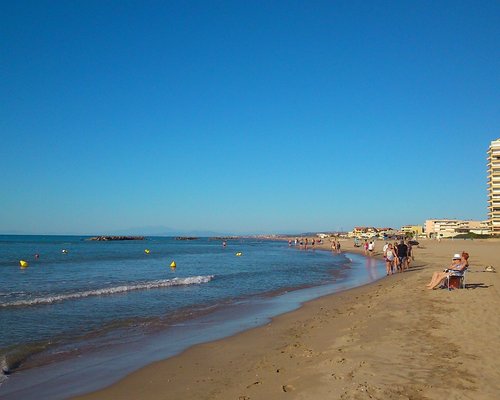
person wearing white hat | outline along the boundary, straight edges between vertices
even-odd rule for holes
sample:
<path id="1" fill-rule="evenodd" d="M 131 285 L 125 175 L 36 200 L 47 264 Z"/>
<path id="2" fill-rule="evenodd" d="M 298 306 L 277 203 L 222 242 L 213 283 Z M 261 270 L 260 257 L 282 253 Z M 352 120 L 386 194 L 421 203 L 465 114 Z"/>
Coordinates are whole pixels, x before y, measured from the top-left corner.
<path id="1" fill-rule="evenodd" d="M 427 286 L 428 289 L 433 289 L 441 285 L 447 277 L 454 273 L 460 273 L 464 271 L 468 266 L 468 260 L 469 256 L 467 252 L 462 252 L 462 254 L 458 253 L 453 255 L 452 264 L 448 268 L 441 272 L 434 272 L 434 273 L 430 282 Z"/>

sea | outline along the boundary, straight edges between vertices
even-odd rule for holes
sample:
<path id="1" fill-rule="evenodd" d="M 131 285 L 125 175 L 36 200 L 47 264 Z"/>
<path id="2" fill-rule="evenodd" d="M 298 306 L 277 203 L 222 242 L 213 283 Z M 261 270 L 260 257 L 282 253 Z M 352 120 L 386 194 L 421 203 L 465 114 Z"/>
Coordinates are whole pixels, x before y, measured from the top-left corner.
<path id="1" fill-rule="evenodd" d="M 376 281 L 385 275 L 382 262 L 361 255 L 300 248 L 283 241 L 254 238 L 234 238 L 225 240 L 209 238 L 181 240 L 171 237 L 147 237 L 143 240 L 123 241 L 91 241 L 87 236 L 42 236 L 0 235 L 0 399 L 63 399 L 107 386 L 134 371 L 155 361 L 171 357 L 196 344 L 219 339 L 269 322 L 274 316 L 297 309 L 304 302 L 329 294 Z M 27 262 L 27 267 L 21 268 L 20 260 Z"/>

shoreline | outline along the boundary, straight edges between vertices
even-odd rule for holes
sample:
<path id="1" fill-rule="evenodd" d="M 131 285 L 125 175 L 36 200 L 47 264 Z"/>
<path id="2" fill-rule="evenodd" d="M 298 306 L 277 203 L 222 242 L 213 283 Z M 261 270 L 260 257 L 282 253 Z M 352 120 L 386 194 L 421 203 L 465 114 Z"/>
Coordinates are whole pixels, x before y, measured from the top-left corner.
<path id="1" fill-rule="evenodd" d="M 156 399 L 218 399 L 303 398 L 313 399 L 334 398 L 426 399 L 459 398 L 490 399 L 500 392 L 499 352 L 496 348 L 500 318 L 497 311 L 500 304 L 497 273 L 482 273 L 485 265 L 496 265 L 500 241 L 490 240 L 435 242 L 423 241 L 424 248 L 414 248 L 416 259 L 409 272 L 393 275 L 370 284 L 322 297 L 305 303 L 297 310 L 274 317 L 268 324 L 222 339 L 194 346 L 174 357 L 148 365 L 107 388 L 76 398 L 81 399 L 131 398 Z M 432 272 L 448 264 L 450 254 L 464 249 L 470 253 L 472 262 L 467 278 L 468 290 L 441 290 L 428 291 L 424 287 Z M 342 251 L 363 253 L 346 241 L 342 241 Z M 382 242 L 378 240 L 375 257 L 380 257 Z M 324 243 L 321 248 L 329 250 L 329 243 Z"/>
<path id="2" fill-rule="evenodd" d="M 61 360 L 51 366 L 45 366 L 45 370 L 35 369 L 31 370 L 27 369 L 18 374 L 13 375 L 11 380 L 2 391 L 6 398 L 15 398 L 18 394 L 28 398 L 43 396 L 43 398 L 65 398 L 103 388 L 131 373 L 155 361 L 169 358 L 181 353 L 192 346 L 229 337 L 257 326 L 263 326 L 273 318 L 301 307 L 304 303 L 313 299 L 343 290 L 349 286 L 358 286 L 376 278 L 381 279 L 383 267 L 379 262 L 371 275 L 366 274 L 362 256 L 351 254 L 348 258 L 355 261 L 351 268 L 353 272 L 338 281 L 334 278 L 328 283 L 285 291 L 274 296 L 267 296 L 251 299 L 223 308 L 215 312 L 173 327 L 163 332 L 146 336 L 142 340 L 114 348 L 104 349 L 102 353 L 84 352 L 76 359 Z M 324 250 L 320 250 L 322 258 L 331 258 Z M 340 259 L 349 262 L 346 257 Z M 81 382 L 75 385 L 75 380 Z"/>

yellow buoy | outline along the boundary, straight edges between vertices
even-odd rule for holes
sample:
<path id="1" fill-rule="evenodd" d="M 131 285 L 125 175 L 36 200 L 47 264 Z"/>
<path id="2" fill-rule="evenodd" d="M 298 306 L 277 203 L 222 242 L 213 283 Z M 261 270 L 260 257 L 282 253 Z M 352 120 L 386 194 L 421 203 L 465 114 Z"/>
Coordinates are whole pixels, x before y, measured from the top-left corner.
<path id="1" fill-rule="evenodd" d="M 147 255 L 148 253 L 149 255 L 150 251 L 149 249 L 145 249 L 144 251 Z"/>
<path id="2" fill-rule="evenodd" d="M 173 262 L 170 264 L 170 267 L 172 270 L 176 268 L 176 264 L 175 261 L 171 261 Z"/>
<path id="3" fill-rule="evenodd" d="M 240 256 L 243 254 L 241 252 L 237 252 L 236 255 L 236 256 Z"/>
<path id="4" fill-rule="evenodd" d="M 29 266 L 28 262 L 24 260 L 21 260 L 19 261 L 21 268 L 27 268 Z"/>

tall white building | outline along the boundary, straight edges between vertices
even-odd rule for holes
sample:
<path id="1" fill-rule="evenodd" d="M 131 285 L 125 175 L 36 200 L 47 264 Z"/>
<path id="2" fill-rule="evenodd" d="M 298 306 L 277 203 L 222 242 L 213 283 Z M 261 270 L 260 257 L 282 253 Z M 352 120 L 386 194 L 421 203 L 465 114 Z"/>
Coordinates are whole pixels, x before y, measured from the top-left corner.
<path id="1" fill-rule="evenodd" d="M 500 235 L 500 138 L 491 142 L 488 152 L 487 164 L 488 170 L 488 224 L 490 228 L 491 234 Z"/>

